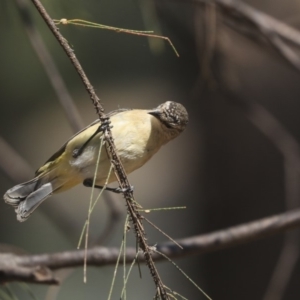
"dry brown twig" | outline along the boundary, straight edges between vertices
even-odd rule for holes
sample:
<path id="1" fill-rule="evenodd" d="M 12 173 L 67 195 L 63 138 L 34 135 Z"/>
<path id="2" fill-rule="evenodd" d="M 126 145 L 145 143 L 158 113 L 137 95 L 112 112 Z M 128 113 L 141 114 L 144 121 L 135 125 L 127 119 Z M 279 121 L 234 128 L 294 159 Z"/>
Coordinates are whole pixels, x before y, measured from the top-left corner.
<path id="1" fill-rule="evenodd" d="M 157 294 L 163 299 L 169 299 L 164 285 L 161 280 L 152 258 L 151 250 L 146 240 L 145 233 L 142 223 L 142 217 L 137 210 L 133 195 L 125 170 L 121 163 L 116 150 L 110 128 L 108 125 L 104 131 L 104 137 L 106 144 L 107 151 L 110 157 L 116 177 L 120 186 L 124 191 L 123 195 L 126 201 L 127 208 L 136 236 L 139 247 L 142 249 L 144 255 L 151 274 L 156 286 Z M 100 120 L 103 125 L 105 123 L 110 119 L 105 115 L 104 110 L 96 93 L 74 53 L 67 41 L 61 34 L 51 18 L 39 0 L 32 0 L 32 2 L 57 40 L 60 44 L 71 61 L 82 81 L 93 103 Z"/>

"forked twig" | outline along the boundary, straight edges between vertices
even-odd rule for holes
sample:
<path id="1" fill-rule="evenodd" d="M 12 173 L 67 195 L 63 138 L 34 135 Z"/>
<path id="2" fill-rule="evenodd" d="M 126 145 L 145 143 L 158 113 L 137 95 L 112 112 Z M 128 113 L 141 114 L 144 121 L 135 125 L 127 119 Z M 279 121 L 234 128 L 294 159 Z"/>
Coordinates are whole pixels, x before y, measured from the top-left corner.
<path id="1" fill-rule="evenodd" d="M 161 39 L 167 41 L 175 53 L 178 58 L 179 54 L 171 40 L 166 36 L 163 36 L 158 34 L 154 34 L 153 31 L 145 31 L 128 29 L 117 27 L 110 26 L 92 22 L 80 19 L 73 19 L 69 20 L 64 18 L 63 19 L 57 20 L 52 20 L 54 21 L 56 25 L 62 24 L 65 25 L 69 24 L 86 27 L 102 29 L 111 30 L 116 32 L 120 32 L 141 36 L 145 36 L 145 37 Z"/>

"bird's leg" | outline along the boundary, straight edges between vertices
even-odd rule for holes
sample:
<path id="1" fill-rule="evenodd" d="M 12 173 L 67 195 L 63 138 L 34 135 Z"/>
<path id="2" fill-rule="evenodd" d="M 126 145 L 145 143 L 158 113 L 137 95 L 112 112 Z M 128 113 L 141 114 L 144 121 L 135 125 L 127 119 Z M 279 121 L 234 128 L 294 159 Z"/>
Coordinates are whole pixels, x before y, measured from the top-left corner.
<path id="1" fill-rule="evenodd" d="M 116 193 L 118 194 L 123 193 L 127 191 L 131 191 L 132 192 L 134 188 L 135 187 L 131 186 L 127 189 L 123 189 L 119 187 L 118 188 L 114 188 L 106 187 L 105 190 Z M 104 188 L 103 186 L 95 185 L 93 186 L 93 181 L 95 180 L 88 178 L 90 179 L 86 179 L 83 181 L 83 185 L 87 187 L 93 187 L 99 189 L 103 189 Z"/>
<path id="2" fill-rule="evenodd" d="M 87 145 L 98 133 L 102 131 L 104 132 L 109 125 L 110 123 L 110 119 L 105 119 L 97 129 L 88 139 L 80 148 L 76 149 L 74 149 L 72 154 L 73 158 L 76 158 L 80 156 Z"/>

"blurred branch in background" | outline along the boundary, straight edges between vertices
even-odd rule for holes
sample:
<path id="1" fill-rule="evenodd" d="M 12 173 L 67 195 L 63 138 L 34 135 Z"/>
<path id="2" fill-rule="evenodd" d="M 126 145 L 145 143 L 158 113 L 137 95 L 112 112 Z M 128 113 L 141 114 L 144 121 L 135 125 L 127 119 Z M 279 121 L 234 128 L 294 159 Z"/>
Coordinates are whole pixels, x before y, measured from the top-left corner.
<path id="1" fill-rule="evenodd" d="M 295 210 L 240 225 L 208 234 L 177 240 L 183 249 L 181 249 L 172 242 L 163 243 L 155 246 L 158 251 L 173 259 L 193 255 L 197 255 L 222 249 L 253 241 L 290 230 L 300 226 L 300 208 Z M 84 249 L 79 251 L 68 251 L 50 254 L 32 255 L 18 255 L 10 253 L 4 253 L 0 254 L 0 280 L 4 282 L 8 281 L 19 280 L 25 269 L 28 268 L 28 272 L 43 268 L 54 270 L 73 267 L 82 266 L 86 251 Z M 87 251 L 87 264 L 94 266 L 114 265 L 117 261 L 119 256 L 119 248 L 115 248 L 95 247 Z M 126 263 L 130 263 L 136 258 L 136 248 L 126 248 Z M 165 259 L 154 251 L 152 255 L 154 261 Z M 140 254 L 140 261 L 146 262 L 142 251 Z M 121 263 L 125 256 L 121 256 Z M 9 268 L 6 266 L 9 261 Z M 32 282 L 36 279 L 33 276 Z M 20 267 L 20 275 L 18 272 Z"/>
<path id="2" fill-rule="evenodd" d="M 203 86 L 203 83 L 207 84 L 209 88 L 213 90 L 217 85 L 212 69 L 212 65 L 217 45 L 218 17 L 216 6 L 214 5 L 206 4 L 203 9 L 197 8 L 195 12 L 194 21 L 195 39 L 196 43 L 197 55 L 199 66 L 200 74 L 196 86 Z M 203 29 L 203 37 L 204 43 L 197 37 L 202 34 L 202 27 Z"/>
<path id="3" fill-rule="evenodd" d="M 201 1 L 196 2 L 205 2 L 204 24 L 207 31 L 210 30 L 215 34 L 216 23 L 215 16 L 211 13 L 216 7 L 220 12 L 225 24 L 230 26 L 234 30 L 256 41 L 266 41 L 294 68 L 300 72 L 300 57 L 298 52 L 294 51 L 293 47 L 300 49 L 300 32 L 284 23 L 241 2 L 233 0 L 223 0 Z M 300 206 L 299 199 L 300 148 L 298 142 L 270 112 L 261 105 L 252 101 L 243 101 L 241 95 L 237 97 L 232 95 L 240 92 L 236 85 L 225 79 L 225 94 L 228 93 L 228 87 L 231 92 L 227 98 L 229 102 L 234 101 L 246 114 L 249 120 L 270 140 L 282 155 L 284 160 L 285 196 L 285 200 L 288 211 Z M 285 238 L 282 250 L 263 300 L 281 300 L 290 280 L 297 261 L 299 257 L 300 246 L 299 243 L 299 231 L 288 233 Z M 201 67 L 207 69 L 207 64 L 211 64 L 211 58 L 216 49 L 216 46 L 212 47 L 209 39 L 205 39 L 204 54 L 198 58 Z M 200 23 L 195 17 L 195 30 L 198 37 Z M 199 80 L 205 79 L 209 84 L 213 78 L 211 74 L 209 77 L 203 76 Z M 203 16 L 202 11 L 197 17 Z M 208 51 L 210 55 L 208 59 L 207 55 Z M 222 46 L 222 41 L 218 44 Z M 203 57 L 205 61 L 203 64 Z"/>
<path id="4" fill-rule="evenodd" d="M 232 0 L 181 0 L 184 2 L 189 2 L 198 3 L 202 5 L 214 5 L 221 13 L 222 19 L 226 24 L 234 30 L 243 34 L 259 42 L 264 41 L 270 45 L 292 66 L 297 70 L 300 71 L 300 59 L 299 54 L 290 46 L 294 46 L 300 50 L 300 32 L 281 21 L 277 20 L 269 15 L 258 10 L 240 1 Z"/>
<path id="5" fill-rule="evenodd" d="M 283 299 L 284 293 L 295 269 L 299 258 L 300 251 L 299 236 L 300 238 L 299 230 L 297 230 L 292 232 L 286 233 L 283 246 L 281 252 L 265 294 L 263 300 L 278 300 Z M 299 207 L 300 196 L 299 193 L 299 175 L 300 171 L 299 164 L 300 159 L 299 156 L 299 145 L 295 145 L 294 150 L 290 147 L 290 155 L 285 157 L 284 165 L 285 177 L 285 197 L 287 209 L 291 209 Z M 296 153 L 296 156 L 292 155 Z"/>
<path id="6" fill-rule="evenodd" d="M 255 126 L 268 137 L 283 156 L 284 162 L 283 161 L 285 184 L 285 201 L 288 210 L 299 207 L 300 196 L 299 198 L 300 150 L 299 144 L 296 140 L 282 125 L 272 114 L 257 103 L 251 102 L 253 103 L 248 103 L 250 110 L 248 114 L 248 117 Z M 294 268 L 299 257 L 300 248 L 299 239 L 299 230 L 286 234 L 282 250 L 276 266 L 265 295 L 264 300 L 278 300 L 282 299 L 285 290 L 292 275 Z"/>
<path id="7" fill-rule="evenodd" d="M 299 184 L 300 174 L 300 147 L 298 142 L 292 135 L 271 113 L 260 104 L 253 101 L 245 101 L 242 96 L 236 96 L 239 90 L 232 86 L 228 86 L 228 80 L 227 85 L 231 91 L 227 98 L 228 101 L 235 104 L 245 113 L 247 117 L 254 125 L 261 132 L 268 138 L 283 156 L 283 161 L 285 188 L 285 201 L 287 210 L 291 210 L 299 206 L 300 202 Z M 289 233 L 285 236 L 284 243 L 277 263 L 264 297 L 264 300 L 281 300 L 290 280 L 297 261 L 299 257 L 300 250 L 299 237 L 299 230 Z"/>
<path id="8" fill-rule="evenodd" d="M 283 156 L 283 160 L 285 187 L 285 200 L 288 211 L 300 206 L 299 205 L 300 197 L 299 191 L 300 157 L 300 147 L 297 141 L 272 114 L 261 105 L 257 103 L 248 101 L 236 100 L 242 102 L 241 104 L 248 118 L 274 145 Z M 263 300 L 278 300 L 282 299 L 285 290 L 290 280 L 297 261 L 299 257 L 300 248 L 299 239 L 299 230 L 286 234 L 282 250 L 265 295 Z M 232 102 L 233 97 L 231 94 L 230 98 Z"/>
<path id="9" fill-rule="evenodd" d="M 65 83 L 52 57 L 35 26 L 34 21 L 28 6 L 29 6 L 28 0 L 14 0 L 16 2 L 21 20 L 23 23 L 25 31 L 32 46 L 43 67 L 52 86 L 58 98 L 66 116 L 72 128 L 74 133 L 82 129 L 83 127 L 83 122 L 81 117 L 67 88 Z"/>

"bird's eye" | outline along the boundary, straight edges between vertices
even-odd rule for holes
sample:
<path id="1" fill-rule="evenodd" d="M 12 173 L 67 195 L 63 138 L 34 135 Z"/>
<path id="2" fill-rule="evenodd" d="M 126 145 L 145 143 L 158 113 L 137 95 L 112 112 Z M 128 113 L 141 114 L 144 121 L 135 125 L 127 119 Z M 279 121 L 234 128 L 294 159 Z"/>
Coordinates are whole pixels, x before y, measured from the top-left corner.
<path id="1" fill-rule="evenodd" d="M 178 115 L 173 115 L 171 116 L 172 122 L 172 123 L 176 124 L 180 123 L 180 121 Z"/>

